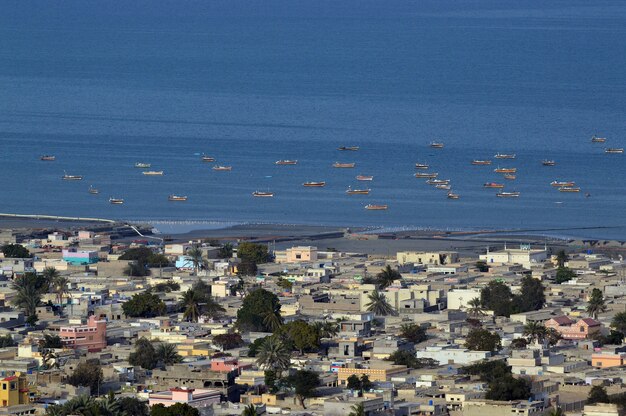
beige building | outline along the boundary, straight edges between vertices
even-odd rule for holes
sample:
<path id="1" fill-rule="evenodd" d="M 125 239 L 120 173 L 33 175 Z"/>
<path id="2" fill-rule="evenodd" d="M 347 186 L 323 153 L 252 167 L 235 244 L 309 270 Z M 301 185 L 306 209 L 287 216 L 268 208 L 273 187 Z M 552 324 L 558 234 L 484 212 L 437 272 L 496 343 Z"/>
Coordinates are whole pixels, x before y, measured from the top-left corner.
<path id="1" fill-rule="evenodd" d="M 536 265 L 544 261 L 548 258 L 548 252 L 544 249 L 532 249 L 528 246 L 524 245 L 520 245 L 520 248 L 516 249 L 507 248 L 506 245 L 503 250 L 493 252 L 489 251 L 485 254 L 479 256 L 480 260 L 485 261 L 488 265 L 495 264 L 517 264 L 521 265 L 525 268 L 529 269 L 534 265 Z"/>
<path id="2" fill-rule="evenodd" d="M 314 262 L 318 260 L 318 252 L 317 247 L 311 246 L 298 246 L 287 249 L 283 251 L 275 251 L 275 263 L 291 263 L 310 262 Z"/>
<path id="3" fill-rule="evenodd" d="M 403 264 L 412 263 L 437 265 L 457 263 L 459 259 L 458 252 L 445 252 L 447 251 L 434 252 L 402 251 L 404 252 L 397 252 L 397 262 L 402 265 Z"/>
<path id="4" fill-rule="evenodd" d="M 584 405 L 583 416 L 622 416 L 626 415 L 626 412 L 622 409 L 616 404 L 597 403 L 593 405 Z"/>

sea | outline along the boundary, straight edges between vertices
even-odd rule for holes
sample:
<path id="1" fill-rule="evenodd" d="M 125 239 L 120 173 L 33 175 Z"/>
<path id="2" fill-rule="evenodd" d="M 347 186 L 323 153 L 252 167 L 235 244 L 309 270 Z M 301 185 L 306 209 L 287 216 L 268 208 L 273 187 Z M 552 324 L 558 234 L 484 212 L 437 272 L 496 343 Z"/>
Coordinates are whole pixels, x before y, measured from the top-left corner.
<path id="1" fill-rule="evenodd" d="M 218 224 L 266 223 L 458 230 L 504 229 L 580 238 L 626 239 L 626 154 L 604 154 L 605 147 L 626 148 L 626 5 L 625 1 L 411 0 L 240 0 L 181 1 L 152 0 L 64 1 L 2 0 L 0 12 L 0 212 L 95 217 L 166 224 L 197 224 L 197 228 Z M 426 163 L 461 196 L 457 201 L 415 177 L 415 163 Z M 496 198 L 496 190 L 483 188 L 484 182 L 504 182 L 504 190 L 520 192 L 520 198 Z M 562 193 L 549 184 L 555 180 L 575 182 L 581 193 Z M 517 167 L 516 180 L 507 180 L 492 171 L 497 167 Z M 149 163 L 164 176 L 144 176 L 134 163 Z M 370 195 L 346 195 L 348 186 L 372 188 Z M 354 169 L 333 169 L 333 162 L 356 162 Z M 303 188 L 305 181 L 326 181 L 324 188 Z M 366 204 L 388 204 L 387 211 L 364 210 Z M 492 159 L 492 166 L 471 166 L 472 159 Z M 497 152 L 517 154 L 514 160 L 493 159 Z M 187 202 L 168 202 L 169 194 L 189 196 Z M 296 166 L 276 166 L 278 159 L 297 159 Z M 253 191 L 274 192 L 274 198 L 253 198 Z M 82 181 L 62 181 L 64 173 L 84 176 Z M 232 166 L 230 173 L 211 170 L 214 164 Z M 356 182 L 358 174 L 375 176 L 373 182 Z M 124 205 L 110 205 L 109 197 L 124 198 Z M 608 138 L 606 143 L 590 143 L 592 135 Z M 443 141 L 444 149 L 429 148 L 430 141 Z M 53 163 L 38 160 L 44 154 L 57 156 Z M 339 146 L 359 146 L 359 151 L 338 151 Z M 201 162 L 202 154 L 217 158 L 215 163 Z M 542 166 L 543 159 L 554 159 L 557 166 Z M 99 189 L 99 195 L 88 194 L 89 185 Z"/>

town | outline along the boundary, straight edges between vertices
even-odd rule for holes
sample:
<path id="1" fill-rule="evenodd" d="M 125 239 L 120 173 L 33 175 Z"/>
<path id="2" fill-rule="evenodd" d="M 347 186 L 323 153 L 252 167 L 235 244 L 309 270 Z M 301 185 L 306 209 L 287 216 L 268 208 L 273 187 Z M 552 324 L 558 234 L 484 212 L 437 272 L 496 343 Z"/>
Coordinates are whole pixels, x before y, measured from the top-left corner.
<path id="1" fill-rule="evenodd" d="M 49 225 L 43 228 L 3 229 L 0 233 L 0 415 L 56 415 L 211 416 L 276 414 L 345 416 L 548 415 L 618 416 L 626 413 L 626 267 L 623 243 L 557 247 L 511 240 L 475 251 L 433 250 L 415 240 L 413 248 L 382 255 L 317 246 L 315 240 L 278 249 L 269 243 L 239 238 L 171 240 L 125 234 L 115 227 Z"/>

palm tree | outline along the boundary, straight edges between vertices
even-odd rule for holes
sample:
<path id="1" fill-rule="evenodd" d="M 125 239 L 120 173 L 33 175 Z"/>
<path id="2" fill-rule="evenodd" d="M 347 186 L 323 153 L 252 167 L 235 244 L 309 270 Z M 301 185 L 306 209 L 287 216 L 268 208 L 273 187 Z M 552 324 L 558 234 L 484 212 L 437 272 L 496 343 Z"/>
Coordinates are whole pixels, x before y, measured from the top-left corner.
<path id="1" fill-rule="evenodd" d="M 611 323 L 611 327 L 615 328 L 616 331 L 621 332 L 621 333 L 626 335 L 626 312 L 619 312 L 614 316 L 612 321 Z"/>
<path id="2" fill-rule="evenodd" d="M 285 343 L 280 337 L 273 335 L 274 336 L 267 337 L 261 345 L 257 353 L 257 364 L 260 368 L 275 370 L 279 375 L 290 367 L 290 363 L 291 351 Z"/>
<path id="3" fill-rule="evenodd" d="M 317 332 L 319 339 L 327 338 L 326 339 L 332 338 L 338 334 L 339 330 L 339 323 L 336 321 L 328 321 L 320 322 L 322 321 L 317 321 L 312 324 L 313 329 Z"/>
<path id="4" fill-rule="evenodd" d="M 401 274 L 396 270 L 392 269 L 390 265 L 387 265 L 381 272 L 376 275 L 378 284 L 381 289 L 384 289 L 392 285 L 394 281 L 402 278 Z"/>
<path id="5" fill-rule="evenodd" d="M 66 276 L 56 275 L 51 281 L 51 289 L 56 295 L 58 303 L 61 309 L 60 312 L 61 316 L 63 313 L 63 296 L 69 293 L 67 286 L 70 281 Z"/>
<path id="6" fill-rule="evenodd" d="M 274 333 L 275 333 L 280 329 L 283 324 L 283 319 L 281 315 L 280 316 L 280 311 L 273 310 L 273 311 L 270 310 L 263 314 L 263 325 L 268 328 Z"/>
<path id="7" fill-rule="evenodd" d="M 194 246 L 187 251 L 187 255 L 192 263 L 195 271 L 195 274 L 198 275 L 198 273 L 203 264 L 204 264 L 203 253 L 200 247 L 196 246 Z"/>
<path id="8" fill-rule="evenodd" d="M 598 319 L 598 313 L 605 312 L 608 308 L 605 303 L 602 291 L 600 289 L 594 288 L 589 299 L 588 304 L 586 310 L 589 315 L 594 319 Z"/>
<path id="9" fill-rule="evenodd" d="M 184 292 L 182 297 L 180 303 L 181 308 L 184 309 L 183 318 L 188 321 L 197 322 L 199 317 L 201 314 L 200 298 L 197 291 L 191 288 Z"/>
<path id="10" fill-rule="evenodd" d="M 536 321 L 532 321 L 527 323 L 524 327 L 523 335 L 527 337 L 530 342 L 543 342 L 547 335 L 547 330 L 545 326 L 541 323 Z"/>
<path id="11" fill-rule="evenodd" d="M 49 285 L 51 285 L 54 280 L 55 279 L 60 276 L 59 272 L 54 267 L 48 266 L 49 267 L 45 267 L 42 273 L 42 276 Z"/>
<path id="12" fill-rule="evenodd" d="M 350 409 L 351 411 L 348 416 L 365 416 L 365 414 L 364 407 L 362 402 L 357 403 L 359 404 L 352 405 Z"/>
<path id="13" fill-rule="evenodd" d="M 385 296 L 381 291 L 376 290 L 369 294 L 368 298 L 370 302 L 366 305 L 367 311 L 374 312 L 375 315 L 381 316 L 396 315 L 396 310 L 390 305 Z"/>
<path id="14" fill-rule="evenodd" d="M 12 303 L 23 310 L 29 321 L 33 325 L 36 321 L 36 309 L 40 304 L 44 286 L 36 275 L 27 273 L 23 276 L 15 279 L 12 284 L 12 288 L 16 293 L 12 300 Z"/>
<path id="15" fill-rule="evenodd" d="M 562 409 L 561 407 L 556 407 L 551 409 L 547 416 L 565 416 L 565 414 Z"/>
<path id="16" fill-rule="evenodd" d="M 256 411 L 256 407 L 254 404 L 250 404 L 245 408 L 241 415 L 244 416 L 258 416 L 257 409 Z"/>
<path id="17" fill-rule="evenodd" d="M 174 364 L 182 361 L 182 357 L 178 354 L 177 350 L 176 345 L 167 343 L 162 343 L 157 346 L 156 351 L 156 356 L 158 361 L 162 362 L 165 366 Z"/>
<path id="18" fill-rule="evenodd" d="M 201 314 L 207 316 L 211 318 L 215 318 L 219 316 L 224 312 L 225 312 L 225 308 L 220 305 L 212 296 L 208 295 L 203 299 L 203 303 L 199 306 L 201 306 Z"/>
<path id="19" fill-rule="evenodd" d="M 475 318 L 486 315 L 485 314 L 485 310 L 482 306 L 481 302 L 479 298 L 474 298 L 470 300 L 469 300 L 467 304 L 468 306 L 467 310 L 468 310 L 469 315 Z"/>

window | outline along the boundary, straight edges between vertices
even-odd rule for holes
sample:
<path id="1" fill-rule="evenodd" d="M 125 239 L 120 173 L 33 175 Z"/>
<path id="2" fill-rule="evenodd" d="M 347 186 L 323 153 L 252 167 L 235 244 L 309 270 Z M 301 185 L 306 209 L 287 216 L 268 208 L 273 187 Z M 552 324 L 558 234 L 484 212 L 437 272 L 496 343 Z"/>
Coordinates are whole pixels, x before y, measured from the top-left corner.
<path id="1" fill-rule="evenodd" d="M 16 389 L 16 385 L 13 381 L 10 385 L 10 390 L 14 390 Z"/>
<path id="2" fill-rule="evenodd" d="M 2 383 L 2 390 L 7 390 L 7 385 L 6 383 Z"/>
<path id="3" fill-rule="evenodd" d="M 585 330 L 585 328 L 581 326 L 580 328 L 580 332 L 584 332 Z"/>

